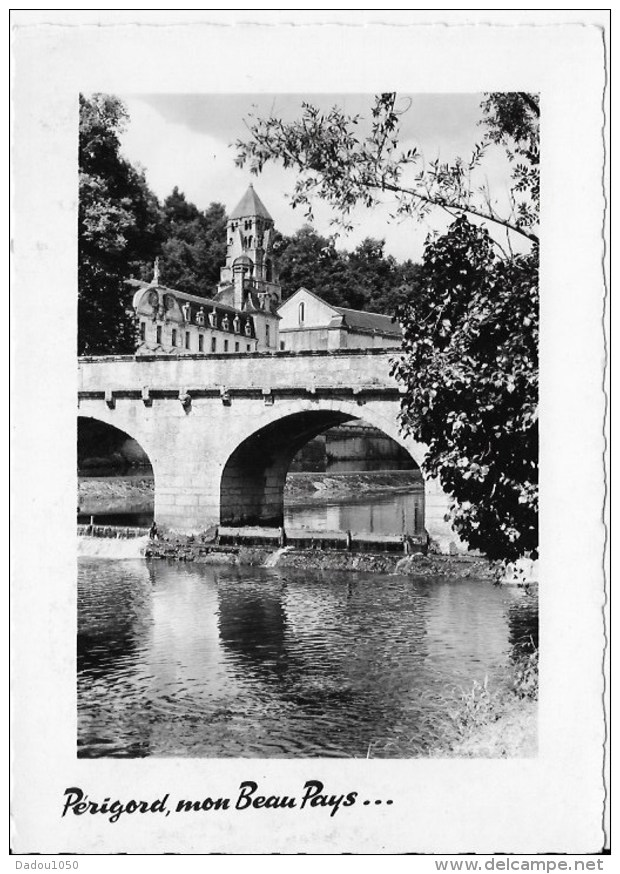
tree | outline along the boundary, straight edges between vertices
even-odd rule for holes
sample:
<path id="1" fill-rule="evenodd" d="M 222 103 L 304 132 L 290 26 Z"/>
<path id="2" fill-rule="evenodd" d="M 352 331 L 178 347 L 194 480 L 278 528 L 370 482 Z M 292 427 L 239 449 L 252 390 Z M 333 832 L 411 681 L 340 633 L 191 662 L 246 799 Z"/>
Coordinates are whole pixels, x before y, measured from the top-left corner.
<path id="1" fill-rule="evenodd" d="M 127 120 L 127 113 L 121 101 L 110 95 L 96 94 L 89 98 L 80 95 L 79 154 L 78 265 L 78 348 L 81 355 L 132 351 L 134 347 L 134 324 L 130 311 L 130 294 L 125 281 L 131 274 L 142 270 L 146 262 L 151 262 L 157 253 L 161 238 L 160 214 L 157 200 L 147 186 L 144 176 L 120 155 L 119 136 Z"/>
<path id="2" fill-rule="evenodd" d="M 203 212 L 186 200 L 185 195 L 176 187 L 163 203 L 165 241 L 162 247 L 162 281 L 171 287 L 194 294 L 212 297 L 219 278 L 219 271 L 226 259 L 226 227 L 227 219 L 224 205 L 214 202 Z"/>
<path id="3" fill-rule="evenodd" d="M 329 304 L 343 306 L 353 306 L 349 295 L 350 287 L 350 275 L 346 253 L 337 250 L 331 240 L 317 233 L 311 226 L 305 225 L 289 238 L 277 233 L 274 243 L 274 254 L 277 259 L 279 279 L 283 289 L 283 298 L 287 298 L 301 287 L 305 288 L 317 294 Z"/>
<path id="4" fill-rule="evenodd" d="M 537 550 L 537 405 L 539 144 L 538 139 L 539 102 L 536 94 L 488 94 L 481 108 L 485 134 L 468 159 L 457 158 L 453 163 L 425 162 L 416 149 L 402 150 L 399 146 L 400 113 L 395 93 L 376 96 L 369 125 L 359 116 L 349 116 L 336 107 L 326 114 L 304 103 L 301 118 L 288 124 L 277 118 L 255 119 L 250 126 L 250 140 L 237 142 L 239 164 L 258 174 L 270 160 L 298 171 L 292 202 L 311 212 L 313 195 L 336 207 L 342 223 L 350 227 L 350 213 L 356 205 L 375 206 L 386 192 L 396 199 L 394 217 L 427 218 L 435 209 L 454 218 L 446 234 L 428 236 L 421 270 L 412 272 L 409 299 L 397 301 L 397 315 L 404 328 L 403 353 L 393 372 L 406 389 L 402 402 L 401 424 L 404 431 L 429 447 L 423 467 L 454 497 L 453 524 L 466 542 L 495 559 L 511 560 Z M 502 212 L 485 184 L 475 182 L 489 148 L 502 147 L 510 163 L 510 202 Z M 511 242 L 519 237 L 528 253 L 515 256 Z M 371 270 L 373 249 L 366 247 L 364 269 Z"/>
<path id="5" fill-rule="evenodd" d="M 410 262 L 399 265 L 393 257 L 384 255 L 384 240 L 365 239 L 352 253 L 336 249 L 333 240 L 319 234 L 307 224 L 289 238 L 276 232 L 274 251 L 277 257 L 284 300 L 301 287 L 311 290 L 332 305 L 375 312 L 394 312 L 398 304 L 408 297 L 417 267 Z"/>
<path id="6" fill-rule="evenodd" d="M 408 298 L 415 283 L 416 267 L 410 262 L 399 265 L 395 258 L 384 253 L 385 239 L 366 238 L 349 254 L 350 286 L 355 289 L 360 301 L 356 308 L 364 309 L 373 312 L 394 313 L 400 303 Z"/>
<path id="7" fill-rule="evenodd" d="M 424 467 L 428 474 L 438 477 L 444 489 L 454 497 L 453 522 L 455 529 L 471 547 L 483 550 L 490 558 L 513 560 L 526 553 L 536 554 L 538 542 L 537 518 L 538 286 L 537 252 L 508 259 L 499 259 L 486 229 L 475 226 L 463 215 L 452 224 L 447 233 L 427 245 L 419 279 L 418 294 L 400 309 L 399 316 L 405 327 L 403 354 L 395 365 L 394 373 L 407 389 L 402 403 L 401 418 L 402 429 L 429 447 Z"/>
<path id="8" fill-rule="evenodd" d="M 359 115 L 351 116 L 335 106 L 325 115 L 309 103 L 302 103 L 302 117 L 290 123 L 274 117 L 253 120 L 249 125 L 250 139 L 237 141 L 237 164 L 242 167 L 248 164 L 252 173 L 258 174 L 268 162 L 277 162 L 298 172 L 292 199 L 292 207 L 303 206 L 312 215 L 312 197 L 316 196 L 331 204 L 341 214 L 339 221 L 349 227 L 346 220 L 354 206 L 362 204 L 370 208 L 379 203 L 386 191 L 396 198 L 394 216 L 412 215 L 420 218 L 437 208 L 455 217 L 464 213 L 485 220 L 534 242 L 538 240 L 536 231 L 538 187 L 538 96 L 530 94 L 490 94 L 482 106 L 487 135 L 467 159 L 458 158 L 452 163 L 433 161 L 426 163 L 417 149 L 400 150 L 399 143 L 400 110 L 394 92 L 375 96 L 370 128 Z M 511 208 L 507 215 L 498 214 L 486 186 L 473 181 L 487 150 L 493 143 L 504 146 L 511 161 L 517 160 L 512 173 Z"/>

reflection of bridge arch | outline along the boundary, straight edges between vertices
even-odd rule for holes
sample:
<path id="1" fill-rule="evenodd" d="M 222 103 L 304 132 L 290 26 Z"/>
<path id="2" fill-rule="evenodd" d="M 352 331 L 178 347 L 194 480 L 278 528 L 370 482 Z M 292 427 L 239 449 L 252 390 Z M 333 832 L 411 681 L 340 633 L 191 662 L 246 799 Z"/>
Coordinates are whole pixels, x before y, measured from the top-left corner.
<path id="1" fill-rule="evenodd" d="M 405 440 L 385 417 L 364 407 L 362 411 L 358 405 L 347 402 L 329 401 L 325 405 L 306 401 L 280 405 L 263 417 L 258 429 L 253 421 L 254 430 L 242 439 L 226 461 L 222 473 L 220 488 L 220 519 L 223 524 L 283 525 L 284 500 L 283 495 L 287 473 L 294 456 L 310 440 L 334 426 L 361 419 L 373 425 L 407 450 L 419 468 L 423 458 L 423 449 Z"/>

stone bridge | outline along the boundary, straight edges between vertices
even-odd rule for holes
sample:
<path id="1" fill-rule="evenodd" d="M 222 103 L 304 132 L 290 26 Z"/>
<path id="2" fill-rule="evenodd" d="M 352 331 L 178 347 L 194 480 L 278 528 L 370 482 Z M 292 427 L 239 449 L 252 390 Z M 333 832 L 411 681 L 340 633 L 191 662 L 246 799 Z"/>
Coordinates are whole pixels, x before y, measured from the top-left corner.
<path id="1" fill-rule="evenodd" d="M 289 465 L 299 449 L 309 440 L 333 426 L 362 418 L 404 447 L 419 466 L 424 458 L 425 447 L 401 435 L 397 424 L 401 391 L 390 373 L 390 351 L 378 350 L 227 355 L 113 356 L 82 358 L 79 363 L 78 416 L 101 420 L 127 434 L 142 446 L 153 467 L 155 486 L 155 517 L 158 524 L 180 532 L 197 532 L 213 525 L 282 525 L 283 516 L 283 490 Z M 444 520 L 450 501 L 437 482 L 425 479 L 425 528 L 444 552 L 459 548 L 458 539 Z"/>

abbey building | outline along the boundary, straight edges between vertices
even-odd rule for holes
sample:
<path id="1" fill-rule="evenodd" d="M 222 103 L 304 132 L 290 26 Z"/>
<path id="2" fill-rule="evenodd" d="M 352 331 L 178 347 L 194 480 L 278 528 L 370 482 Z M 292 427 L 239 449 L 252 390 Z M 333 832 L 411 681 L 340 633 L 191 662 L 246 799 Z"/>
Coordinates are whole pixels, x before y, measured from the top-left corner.
<path id="1" fill-rule="evenodd" d="M 283 303 L 273 251 L 274 222 L 251 184 L 228 219 L 226 260 L 220 271 L 220 280 L 211 299 L 166 287 L 160 281 L 158 260 L 151 283 L 129 280 L 137 289 L 132 299 L 136 322 L 136 354 L 239 354 L 255 352 L 310 351 L 326 349 L 394 347 L 400 345 L 401 329 L 390 317 L 332 306 L 305 289 L 299 289 Z"/>

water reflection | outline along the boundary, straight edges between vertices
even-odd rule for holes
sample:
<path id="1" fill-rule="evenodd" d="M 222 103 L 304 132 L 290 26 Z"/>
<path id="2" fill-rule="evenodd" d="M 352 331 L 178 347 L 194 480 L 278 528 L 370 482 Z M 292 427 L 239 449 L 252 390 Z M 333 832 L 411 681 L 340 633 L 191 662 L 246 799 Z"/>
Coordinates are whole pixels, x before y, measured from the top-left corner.
<path id="1" fill-rule="evenodd" d="M 450 731 L 454 691 L 488 675 L 499 683 L 506 676 L 511 650 L 507 613 L 520 596 L 485 583 L 361 574 L 218 567 L 161 562 L 82 559 L 79 570 L 78 705 L 79 709 L 79 756 L 249 756 L 253 757 L 366 756 L 369 746 L 381 742 L 384 756 L 406 736 L 421 753 Z"/>
<path id="2" fill-rule="evenodd" d="M 284 583 L 279 580 L 266 580 L 264 585 L 258 588 L 250 581 L 239 579 L 227 580 L 221 577 L 218 581 L 218 627 L 221 644 L 241 668 L 264 680 L 269 680 L 271 674 L 279 678 L 286 672 L 288 657 L 286 645 L 287 619 L 282 590 Z"/>
<path id="3" fill-rule="evenodd" d="M 510 605 L 507 616 L 509 628 L 509 637 L 512 648 L 513 659 L 517 659 L 524 655 L 528 655 L 538 649 L 539 641 L 538 608 L 538 598 L 536 592 L 527 592 L 520 598 Z"/>
<path id="4" fill-rule="evenodd" d="M 286 528 L 306 528 L 312 530 L 348 530 L 360 533 L 413 534 L 422 532 L 424 525 L 424 496 L 423 485 L 410 492 L 402 494 L 394 494 L 384 497 L 370 497 L 362 501 L 335 502 L 330 504 L 295 506 L 285 506 L 284 519 Z"/>

